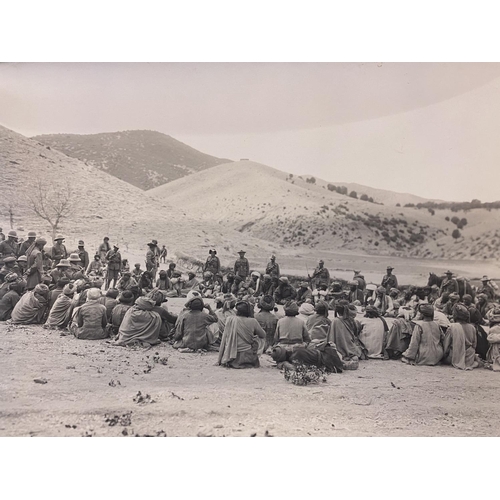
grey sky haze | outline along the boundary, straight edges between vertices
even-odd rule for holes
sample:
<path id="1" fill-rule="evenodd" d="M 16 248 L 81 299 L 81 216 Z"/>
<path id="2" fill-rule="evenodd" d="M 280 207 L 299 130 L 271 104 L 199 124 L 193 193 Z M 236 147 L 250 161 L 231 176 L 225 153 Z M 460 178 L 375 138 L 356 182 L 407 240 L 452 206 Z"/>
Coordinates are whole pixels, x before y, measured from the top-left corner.
<path id="1" fill-rule="evenodd" d="M 0 124 L 28 136 L 46 133 L 93 133 L 140 129 L 158 130 L 207 153 L 236 160 L 244 157 L 296 174 L 308 173 L 332 181 L 356 182 L 374 187 L 412 193 L 431 198 L 492 201 L 500 199 L 500 151 L 496 137 L 500 124 L 500 63 L 179 63 L 17 64 L 0 64 Z"/>

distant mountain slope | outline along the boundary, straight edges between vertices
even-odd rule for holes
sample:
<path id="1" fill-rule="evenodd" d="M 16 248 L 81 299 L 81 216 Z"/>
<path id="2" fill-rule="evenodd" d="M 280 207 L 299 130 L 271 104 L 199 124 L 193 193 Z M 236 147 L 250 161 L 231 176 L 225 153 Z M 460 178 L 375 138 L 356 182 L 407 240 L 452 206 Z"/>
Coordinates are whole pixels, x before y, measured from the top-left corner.
<path id="1" fill-rule="evenodd" d="M 104 133 L 88 135 L 61 134 L 35 136 L 33 139 L 60 151 L 69 156 L 80 160 L 103 170 L 116 177 L 142 189 L 149 189 L 204 169 L 228 162 L 228 159 L 221 159 L 202 153 L 179 141 L 167 135 L 155 131 L 139 130 L 110 133 Z"/>
<path id="2" fill-rule="evenodd" d="M 84 238 L 89 252 L 95 251 L 105 235 L 109 236 L 111 243 L 118 242 L 123 251 L 144 256 L 147 249 L 146 244 L 155 238 L 162 244 L 166 244 L 171 254 L 177 252 L 204 259 L 211 247 L 216 246 L 219 255 L 234 258 L 238 250 L 242 247 L 254 253 L 268 253 L 274 246 L 235 231 L 198 218 L 193 219 L 181 208 L 177 208 L 162 200 L 153 202 L 139 189 L 106 173 L 40 143 L 0 126 L 0 182 L 3 197 L 0 202 L 0 226 L 9 231 L 8 216 L 3 203 L 8 194 L 15 201 L 14 214 L 15 226 L 20 236 L 25 237 L 28 230 L 33 230 L 46 237 L 51 245 L 49 225 L 32 214 L 25 200 L 26 194 L 32 191 L 37 178 L 41 178 L 49 184 L 69 180 L 74 190 L 75 212 L 70 218 L 62 222 L 60 232 L 64 234 L 69 248 L 74 249 L 79 239 Z"/>
<path id="3" fill-rule="evenodd" d="M 468 223 L 461 231 L 461 236 L 455 240 L 451 235 L 456 226 L 444 218 L 451 215 L 444 211 L 436 211 L 435 216 L 426 210 L 374 204 L 330 191 L 319 182 L 314 184 L 280 171 L 251 161 L 240 161 L 217 166 L 150 190 L 148 194 L 158 199 L 166 199 L 174 205 L 181 205 L 188 215 L 208 221 L 272 243 L 301 250 L 305 247 L 358 252 L 385 255 L 416 256 L 430 258 L 497 258 L 500 254 L 496 241 L 500 241 L 500 211 L 474 210 L 467 214 Z"/>

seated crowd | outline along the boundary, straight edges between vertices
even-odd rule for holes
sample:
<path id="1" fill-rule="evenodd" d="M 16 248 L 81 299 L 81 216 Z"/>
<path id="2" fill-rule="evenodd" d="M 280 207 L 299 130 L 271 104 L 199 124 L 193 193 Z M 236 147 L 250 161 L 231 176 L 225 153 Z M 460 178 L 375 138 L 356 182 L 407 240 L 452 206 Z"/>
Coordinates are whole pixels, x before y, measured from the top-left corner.
<path id="1" fill-rule="evenodd" d="M 406 364 L 423 365 L 448 364 L 465 371 L 483 365 L 500 371 L 500 309 L 496 284 L 484 276 L 480 289 L 476 290 L 462 280 L 462 288 L 449 270 L 440 285 L 400 288 L 391 266 L 379 285 L 367 284 L 360 271 L 355 271 L 351 281 L 331 280 L 323 261 L 319 262 L 312 276 L 296 285 L 288 277 L 282 276 L 274 254 L 263 272 L 252 271 L 243 251 L 231 270 L 224 273 L 215 250 L 211 250 L 200 279 L 191 271 L 185 279 L 173 263 L 158 273 L 160 252 L 155 241 L 149 244 L 145 271 L 136 263 L 131 272 L 126 260 L 121 258 L 118 246 L 110 248 L 106 238 L 91 262 L 81 240 L 75 252 L 67 253 L 62 237 L 57 237 L 51 251 L 45 251 L 47 241 L 30 232 L 27 242 L 18 243 L 15 232 L 11 231 L 6 240 L 0 242 L 0 321 L 9 321 L 13 324 L 40 324 L 80 339 L 108 339 L 115 345 L 153 345 L 165 340 L 181 352 L 219 351 L 219 365 L 235 368 L 258 367 L 260 356 L 266 351 L 280 366 L 293 367 L 296 362 L 322 367 L 331 372 L 356 369 L 361 361 L 371 359 L 399 359 Z M 184 307 L 178 315 L 170 313 L 166 304 L 170 297 L 186 297 Z"/>

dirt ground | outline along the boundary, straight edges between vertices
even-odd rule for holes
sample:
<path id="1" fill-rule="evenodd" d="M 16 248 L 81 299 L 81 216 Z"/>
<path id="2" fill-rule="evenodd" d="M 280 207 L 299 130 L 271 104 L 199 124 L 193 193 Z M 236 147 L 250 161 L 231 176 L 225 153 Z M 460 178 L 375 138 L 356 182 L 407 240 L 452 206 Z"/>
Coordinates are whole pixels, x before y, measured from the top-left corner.
<path id="1" fill-rule="evenodd" d="M 263 355 L 260 369 L 232 370 L 216 366 L 217 353 L 181 354 L 165 343 L 147 350 L 111 346 L 104 341 L 84 341 L 36 326 L 16 326 L 0 323 L 0 436 L 247 436 L 384 436 L 500 436 L 498 392 L 500 384 L 500 374 L 483 369 L 464 372 L 447 366 L 417 367 L 394 361 L 373 360 L 361 362 L 359 370 L 329 375 L 323 384 L 300 387 L 286 381 L 269 356 Z M 139 393 L 151 396 L 154 402 L 136 403 L 133 398 Z M 171 311 L 176 312 L 179 304 L 172 304 Z M 36 383 L 34 379 L 45 379 L 47 383 Z"/>

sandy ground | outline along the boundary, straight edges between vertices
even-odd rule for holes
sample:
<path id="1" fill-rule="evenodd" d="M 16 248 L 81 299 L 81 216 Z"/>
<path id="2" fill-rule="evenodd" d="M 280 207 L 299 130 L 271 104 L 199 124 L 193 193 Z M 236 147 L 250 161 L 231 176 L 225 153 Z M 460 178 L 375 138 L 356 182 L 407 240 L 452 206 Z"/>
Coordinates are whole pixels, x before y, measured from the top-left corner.
<path id="1" fill-rule="evenodd" d="M 0 436 L 121 436 L 125 435 L 212 436 L 287 436 L 500 436 L 498 392 L 500 375 L 485 369 L 463 372 L 447 366 L 427 367 L 408 366 L 398 361 L 373 360 L 361 362 L 359 370 L 329 375 L 325 383 L 301 387 L 288 383 L 269 357 L 263 355 L 260 369 L 232 370 L 216 366 L 217 353 L 181 354 L 165 343 L 148 350 L 114 347 L 103 341 L 84 341 L 36 326 L 22 327 L 0 323 Z M 150 395 L 154 403 L 135 403 L 134 398 L 140 390 L 143 396 Z M 113 425 L 105 420 L 130 413 L 130 424 L 122 419 Z M 154 361 L 153 357 L 168 358 L 166 365 Z M 175 312 L 179 304 L 171 303 L 171 311 Z M 36 383 L 34 379 L 46 379 L 46 384 Z"/>

